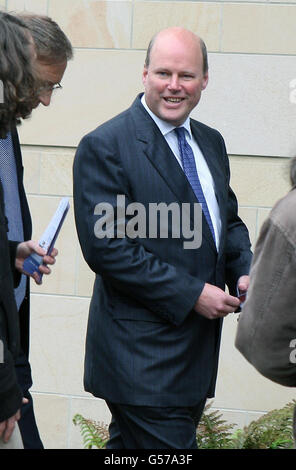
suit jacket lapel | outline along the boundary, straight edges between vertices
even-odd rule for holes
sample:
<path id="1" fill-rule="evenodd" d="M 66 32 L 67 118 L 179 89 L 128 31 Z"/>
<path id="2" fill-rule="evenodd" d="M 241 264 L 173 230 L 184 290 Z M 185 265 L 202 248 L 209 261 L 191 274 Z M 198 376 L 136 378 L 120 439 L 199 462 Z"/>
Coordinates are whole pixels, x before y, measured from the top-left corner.
<path id="1" fill-rule="evenodd" d="M 139 96 L 134 103 L 131 111 L 134 113 L 137 139 L 143 144 L 143 151 L 157 170 L 176 197 L 176 200 L 182 203 L 188 203 L 192 204 L 198 202 L 195 195 L 188 180 L 166 141 L 157 126 L 141 104 Z M 203 215 L 203 234 L 209 241 L 213 249 L 216 250 L 212 235 L 205 219 Z"/>
<path id="2" fill-rule="evenodd" d="M 183 202 L 196 202 L 193 192 L 180 166 L 162 134 L 153 120 L 146 111 L 139 101 L 134 102 L 136 134 L 136 138 L 143 144 L 143 150 L 146 155 L 175 195 L 177 200 Z"/>
<path id="3" fill-rule="evenodd" d="M 221 180 L 221 172 L 220 165 L 217 158 L 217 153 L 212 147 L 210 142 L 206 139 L 198 126 L 195 122 L 191 121 L 191 127 L 192 133 L 201 150 L 206 161 L 213 178 L 215 185 L 215 191 L 218 203 L 220 208 L 222 201 L 222 194 L 221 190 L 223 189 L 220 185 L 224 183 Z"/>

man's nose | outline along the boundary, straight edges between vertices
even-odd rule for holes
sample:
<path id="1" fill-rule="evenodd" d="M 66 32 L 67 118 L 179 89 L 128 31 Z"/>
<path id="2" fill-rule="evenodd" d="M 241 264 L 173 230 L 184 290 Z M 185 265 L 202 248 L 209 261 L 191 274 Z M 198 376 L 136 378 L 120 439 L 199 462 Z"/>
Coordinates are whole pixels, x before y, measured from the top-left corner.
<path id="1" fill-rule="evenodd" d="M 43 104 L 45 106 L 49 106 L 51 101 L 52 93 L 43 93 L 45 94 L 40 94 L 38 97 L 39 102 Z"/>
<path id="2" fill-rule="evenodd" d="M 169 89 L 179 91 L 181 87 L 178 75 L 171 75 L 169 85 L 168 84 Z"/>

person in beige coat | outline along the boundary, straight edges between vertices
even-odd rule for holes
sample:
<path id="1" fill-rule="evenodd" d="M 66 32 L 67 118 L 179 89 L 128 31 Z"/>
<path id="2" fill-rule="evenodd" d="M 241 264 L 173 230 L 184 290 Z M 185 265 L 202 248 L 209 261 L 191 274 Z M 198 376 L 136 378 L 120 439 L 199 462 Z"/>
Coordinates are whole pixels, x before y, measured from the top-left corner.
<path id="1" fill-rule="evenodd" d="M 250 285 L 248 290 L 247 297 L 240 316 L 235 344 L 238 349 L 249 362 L 264 376 L 275 382 L 285 386 L 296 387 L 296 158 L 292 159 L 290 172 L 292 187 L 288 194 L 277 202 L 262 227 L 254 252 L 250 273 Z M 294 438 L 296 443 L 296 408 L 294 414 Z"/>

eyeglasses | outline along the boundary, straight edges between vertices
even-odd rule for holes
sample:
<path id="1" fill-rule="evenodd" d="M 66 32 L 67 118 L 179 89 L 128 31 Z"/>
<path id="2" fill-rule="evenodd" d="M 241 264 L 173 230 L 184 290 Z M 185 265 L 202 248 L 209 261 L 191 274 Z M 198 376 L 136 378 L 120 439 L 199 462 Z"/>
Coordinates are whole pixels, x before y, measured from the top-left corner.
<path id="1" fill-rule="evenodd" d="M 61 84 L 59 83 L 57 83 L 53 85 L 51 84 L 45 84 L 39 87 L 36 91 L 37 95 L 48 95 L 54 92 L 55 91 L 63 88 Z"/>

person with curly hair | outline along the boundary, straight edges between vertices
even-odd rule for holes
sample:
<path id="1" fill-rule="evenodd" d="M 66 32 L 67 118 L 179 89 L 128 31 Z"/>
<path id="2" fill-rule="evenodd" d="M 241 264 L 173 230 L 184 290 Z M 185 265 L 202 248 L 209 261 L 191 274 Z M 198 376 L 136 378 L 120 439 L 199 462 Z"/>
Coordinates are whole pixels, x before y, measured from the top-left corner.
<path id="1" fill-rule="evenodd" d="M 18 124 L 21 118 L 26 118 L 31 114 L 34 92 L 36 85 L 34 71 L 32 67 L 32 60 L 36 55 L 33 40 L 28 28 L 22 20 L 13 15 L 11 15 L 0 11 L 0 83 L 1 87 L 0 114 L 0 138 L 6 138 L 12 124 Z"/>
<path id="2" fill-rule="evenodd" d="M 23 400 L 23 394 L 17 380 L 14 361 L 18 357 L 20 345 L 20 338 L 18 312 L 15 299 L 14 288 L 20 281 L 24 260 L 33 252 L 43 256 L 43 265 L 38 268 L 44 274 L 50 274 L 50 268 L 45 264 L 54 264 L 57 250 L 53 252 L 51 256 L 45 256 L 44 252 L 36 242 L 30 241 L 21 242 L 17 241 L 8 241 L 7 234 L 9 227 L 5 212 L 5 192 L 3 186 L 3 168 L 5 168 L 6 155 L 5 148 L 0 148 L 0 253 L 0 448 L 23 448 L 22 442 L 17 424 L 20 417 L 20 410 Z M 0 124 L 0 134 L 2 138 L 7 138 L 11 127 L 30 114 L 35 93 L 34 63 L 36 59 L 33 40 L 28 29 L 20 19 L 0 11 L 0 77 L 1 83 Z M 37 280 L 37 276 L 32 276 Z"/>
<path id="3" fill-rule="evenodd" d="M 40 104 L 49 107 L 53 92 L 61 88 L 61 82 L 68 62 L 73 56 L 72 47 L 69 40 L 55 21 L 47 16 L 26 12 L 21 12 L 16 15 L 26 26 L 30 32 L 34 43 L 36 58 L 34 62 L 34 73 L 36 77 L 35 93 L 30 107 L 34 109 Z M 43 444 L 36 421 L 32 397 L 30 391 L 32 384 L 32 375 L 29 361 L 30 303 L 30 287 L 29 279 L 24 275 L 18 288 L 15 292 L 19 313 L 21 345 L 20 354 L 15 362 L 18 381 L 24 396 L 28 401 L 22 406 L 20 419 L 18 423 L 25 449 L 43 449 Z M 12 193 L 12 199 L 18 198 L 17 204 L 11 202 L 6 204 L 6 215 L 11 225 L 11 229 L 8 233 L 8 238 L 13 239 L 13 228 L 17 225 L 21 232 L 22 240 L 32 238 L 32 225 L 30 212 L 23 183 L 23 165 L 20 144 L 17 132 L 16 126 L 12 126 L 11 131 L 4 143 L 0 138 L 0 150 L 1 144 L 8 145 L 7 159 L 9 165 L 13 170 L 14 188 L 9 181 L 6 193 Z M 5 176 L 8 172 L 4 170 Z"/>

